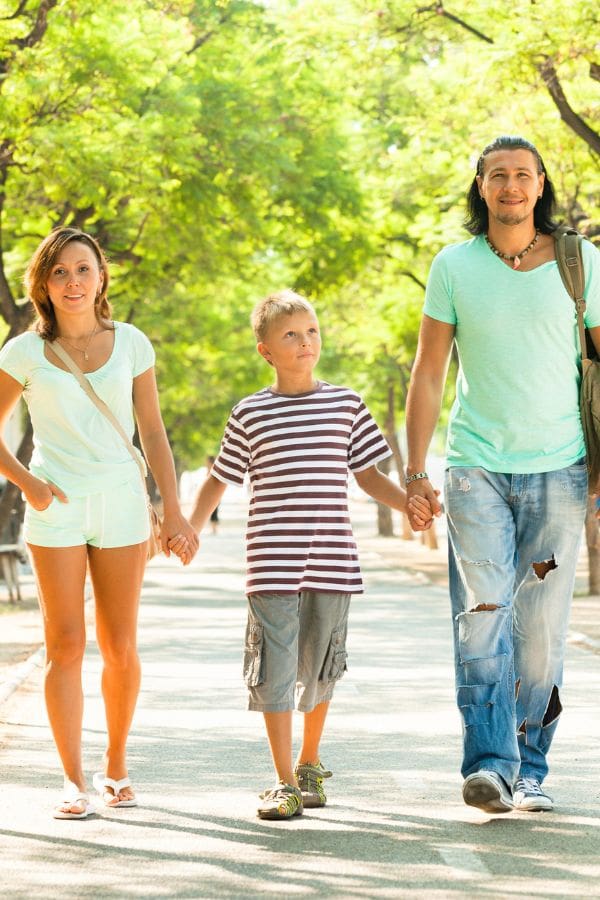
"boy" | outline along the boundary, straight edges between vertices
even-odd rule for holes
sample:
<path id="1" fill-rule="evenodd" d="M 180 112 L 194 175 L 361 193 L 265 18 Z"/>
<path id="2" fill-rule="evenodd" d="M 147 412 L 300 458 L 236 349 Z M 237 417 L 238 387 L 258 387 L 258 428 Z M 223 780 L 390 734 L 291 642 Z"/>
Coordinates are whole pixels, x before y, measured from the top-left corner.
<path id="1" fill-rule="evenodd" d="M 359 396 L 354 391 L 315 380 L 313 371 L 319 359 L 321 343 L 317 318 L 311 303 L 287 289 L 268 297 L 255 307 L 251 319 L 260 355 L 275 369 L 275 384 L 240 401 L 231 413 L 216 462 L 198 493 L 190 522 L 200 532 L 221 499 L 227 484 L 241 485 L 247 470 L 250 476 L 251 494 L 247 532 L 247 579 L 248 614 L 243 673 L 249 693 L 249 708 L 263 713 L 278 784 L 262 794 L 257 816 L 266 819 L 287 819 L 302 814 L 304 808 L 325 806 L 323 779 L 332 776 L 320 763 L 319 744 L 335 683 L 346 670 L 346 636 L 350 595 L 362 592 L 361 576 L 347 508 L 347 473 L 350 468 L 362 489 L 379 501 L 399 510 L 406 510 L 406 492 L 377 470 L 376 463 L 391 455 L 386 442 Z M 303 743 L 294 769 L 292 758 L 292 720 L 295 693 L 298 709 L 304 713 Z M 414 507 L 416 529 L 426 528 L 432 518 L 428 502 Z"/>

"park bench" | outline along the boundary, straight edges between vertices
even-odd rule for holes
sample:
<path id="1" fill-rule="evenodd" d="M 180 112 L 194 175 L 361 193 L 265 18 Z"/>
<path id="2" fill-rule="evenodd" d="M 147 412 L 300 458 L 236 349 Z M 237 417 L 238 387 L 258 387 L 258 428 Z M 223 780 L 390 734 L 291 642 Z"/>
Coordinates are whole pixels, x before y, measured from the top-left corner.
<path id="1" fill-rule="evenodd" d="M 20 588 L 18 563 L 24 561 L 24 549 L 22 545 L 13 543 L 11 544 L 0 544 L 0 571 L 3 579 L 7 587 L 10 603 L 21 602 L 22 598 Z"/>
<path id="2" fill-rule="evenodd" d="M 19 576 L 19 563 L 26 563 L 25 547 L 21 540 L 21 516 L 15 508 L 11 513 L 8 523 L 0 534 L 0 579 L 4 581 L 7 588 L 9 600 L 11 604 L 22 601 Z"/>

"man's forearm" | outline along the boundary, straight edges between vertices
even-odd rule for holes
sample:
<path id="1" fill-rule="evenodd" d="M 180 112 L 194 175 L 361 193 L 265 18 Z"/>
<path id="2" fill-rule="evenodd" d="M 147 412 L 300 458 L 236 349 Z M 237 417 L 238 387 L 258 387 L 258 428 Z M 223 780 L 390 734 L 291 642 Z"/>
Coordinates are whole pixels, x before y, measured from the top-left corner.
<path id="1" fill-rule="evenodd" d="M 414 474 L 425 471 L 427 454 L 440 413 L 443 388 L 443 382 L 414 372 L 407 399 L 406 414 L 406 424 L 408 455 L 407 460 L 407 474 Z"/>

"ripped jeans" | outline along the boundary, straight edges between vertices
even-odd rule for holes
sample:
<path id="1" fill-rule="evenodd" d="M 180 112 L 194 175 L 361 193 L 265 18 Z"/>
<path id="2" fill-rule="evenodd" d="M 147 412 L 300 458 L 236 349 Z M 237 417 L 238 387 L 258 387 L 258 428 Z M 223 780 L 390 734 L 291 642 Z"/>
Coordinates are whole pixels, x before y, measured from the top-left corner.
<path id="1" fill-rule="evenodd" d="M 463 777 L 481 769 L 494 770 L 511 786 L 519 775 L 536 777 L 541 783 L 548 772 L 547 755 L 562 709 L 559 696 L 570 607 L 587 499 L 587 472 L 584 459 L 561 470 L 535 474 L 501 474 L 474 467 L 451 467 L 446 471 L 445 496 L 448 524 L 450 591 L 453 618 L 457 701 L 463 722 Z"/>

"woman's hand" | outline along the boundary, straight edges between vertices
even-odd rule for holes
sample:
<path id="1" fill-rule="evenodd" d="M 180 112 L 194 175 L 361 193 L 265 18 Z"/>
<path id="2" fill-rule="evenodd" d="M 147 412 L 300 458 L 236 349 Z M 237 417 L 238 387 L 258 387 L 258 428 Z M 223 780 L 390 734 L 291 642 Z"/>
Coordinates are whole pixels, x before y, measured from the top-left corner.
<path id="1" fill-rule="evenodd" d="M 31 483 L 23 493 L 26 501 L 32 508 L 38 511 L 44 511 L 49 507 L 54 496 L 62 503 L 68 503 L 68 498 L 61 489 L 51 482 L 46 482 L 33 476 Z"/>
<path id="2" fill-rule="evenodd" d="M 199 548 L 199 540 L 198 536 L 190 524 L 181 513 L 165 516 L 161 531 L 161 543 L 166 556 L 170 556 L 171 551 L 176 554 L 184 565 L 188 565 L 193 559 Z"/>

